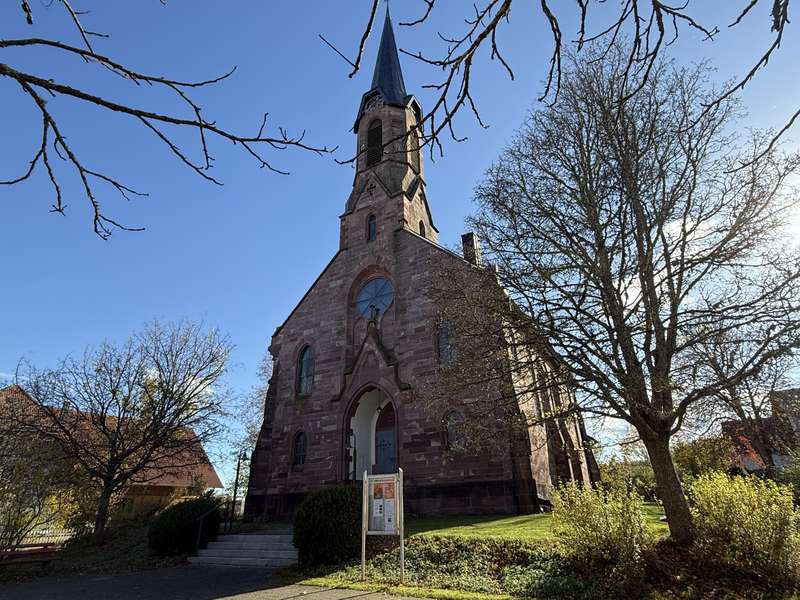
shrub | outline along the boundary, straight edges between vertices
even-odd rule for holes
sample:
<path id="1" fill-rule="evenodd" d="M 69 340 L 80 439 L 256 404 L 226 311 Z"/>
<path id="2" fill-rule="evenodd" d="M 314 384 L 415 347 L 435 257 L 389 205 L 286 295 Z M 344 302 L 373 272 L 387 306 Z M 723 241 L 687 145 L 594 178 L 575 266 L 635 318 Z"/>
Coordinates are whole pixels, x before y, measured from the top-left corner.
<path id="1" fill-rule="evenodd" d="M 738 465 L 735 459 L 736 454 L 734 445 L 730 438 L 722 436 L 711 436 L 690 441 L 678 442 L 674 445 L 672 451 L 674 464 L 684 480 L 692 479 L 713 472 L 723 472 Z"/>
<path id="2" fill-rule="evenodd" d="M 779 470 L 778 476 L 780 484 L 791 485 L 793 492 L 795 505 L 800 505 L 800 450 L 789 451 L 788 464 Z"/>
<path id="3" fill-rule="evenodd" d="M 624 579 L 632 577 L 640 572 L 642 560 L 642 545 L 647 541 L 649 536 L 641 506 L 642 499 L 638 494 L 614 489 L 604 490 L 592 490 L 566 484 L 553 492 L 553 521 L 555 534 L 561 539 L 561 550 L 566 558 L 587 563 L 594 568 L 605 569 L 609 567 Z"/>
<path id="4" fill-rule="evenodd" d="M 753 477 L 730 477 L 723 473 L 713 473 L 697 477 L 692 487 L 691 499 L 697 546 L 708 556 L 721 558 L 725 562 L 753 567 L 765 572 L 796 578 L 800 575 L 800 514 L 794 509 L 791 487 L 777 485 L 769 480 L 761 481 Z"/>
<path id="5" fill-rule="evenodd" d="M 336 564 L 352 559 L 359 555 L 361 547 L 362 490 L 361 486 L 345 485 L 337 485 L 311 493 L 301 504 L 295 514 L 293 543 L 297 549 L 301 563 L 310 565 L 323 564 Z"/>
<path id="6" fill-rule="evenodd" d="M 166 509 L 157 516 L 148 530 L 148 544 L 161 557 L 193 552 L 196 546 L 199 526 L 197 519 L 205 513 L 219 505 L 213 498 L 204 497 L 182 502 Z M 219 511 L 214 511 L 203 519 L 202 536 L 200 542 L 202 547 L 216 539 L 221 519 Z"/>
<path id="7" fill-rule="evenodd" d="M 653 502 L 657 501 L 658 495 L 658 490 L 653 470 L 648 460 L 633 460 L 626 458 L 619 460 L 615 457 L 611 457 L 610 461 L 600 465 L 601 480 L 600 485 L 605 489 L 614 490 L 622 492 L 633 491 Z"/>

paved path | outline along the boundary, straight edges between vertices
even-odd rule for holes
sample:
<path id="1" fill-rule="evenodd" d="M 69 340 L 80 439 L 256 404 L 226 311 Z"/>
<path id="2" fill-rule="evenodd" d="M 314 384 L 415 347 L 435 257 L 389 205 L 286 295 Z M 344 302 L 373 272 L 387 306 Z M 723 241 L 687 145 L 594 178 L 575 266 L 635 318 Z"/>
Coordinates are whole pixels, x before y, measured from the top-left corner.
<path id="1" fill-rule="evenodd" d="M 278 600 L 387 600 L 392 597 L 383 594 L 341 589 L 332 589 L 298 585 L 277 587 L 270 583 L 273 574 L 277 569 L 250 567 L 195 565 L 184 565 L 179 567 L 122 575 L 81 575 L 65 577 L 50 577 L 25 583 L 0 585 L 0 600 Z"/>

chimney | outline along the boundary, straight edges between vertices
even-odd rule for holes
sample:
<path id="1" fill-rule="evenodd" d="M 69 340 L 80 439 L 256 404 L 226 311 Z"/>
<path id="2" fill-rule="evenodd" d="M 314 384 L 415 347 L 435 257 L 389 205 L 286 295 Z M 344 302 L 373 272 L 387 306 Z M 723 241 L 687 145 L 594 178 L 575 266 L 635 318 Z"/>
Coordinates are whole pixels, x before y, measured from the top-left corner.
<path id="1" fill-rule="evenodd" d="M 473 231 L 462 235 L 462 241 L 463 255 L 464 259 L 473 264 L 478 266 L 482 265 L 480 242 L 478 237 Z"/>

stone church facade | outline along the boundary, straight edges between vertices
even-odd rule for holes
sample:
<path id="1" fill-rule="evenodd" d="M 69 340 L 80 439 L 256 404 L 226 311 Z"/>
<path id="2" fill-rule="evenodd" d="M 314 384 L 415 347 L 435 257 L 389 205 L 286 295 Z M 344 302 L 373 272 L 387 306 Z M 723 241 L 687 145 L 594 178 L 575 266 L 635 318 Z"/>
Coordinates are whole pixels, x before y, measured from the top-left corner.
<path id="1" fill-rule="evenodd" d="M 473 238 L 466 236 L 466 260 L 439 246 L 437 233 L 426 193 L 422 157 L 413 129 L 423 113 L 415 96 L 406 94 L 388 8 L 371 88 L 361 99 L 355 125 L 358 153 L 354 185 L 341 216 L 339 250 L 283 324 L 276 331 L 268 348 L 273 358 L 273 374 L 269 384 L 264 423 L 253 455 L 245 509 L 245 519 L 289 519 L 306 494 L 330 485 L 361 480 L 362 474 L 404 471 L 406 511 L 417 514 L 478 514 L 531 512 L 538 509 L 538 497 L 559 480 L 593 481 L 593 458 L 584 449 L 584 432 L 579 420 L 558 424 L 556 436 L 548 435 L 546 426 L 532 432 L 522 448 L 518 439 L 504 456 L 486 453 L 447 460 L 448 420 L 462 415 L 430 414 L 412 401 L 412 383 L 435 371 L 441 360 L 434 304 L 427 298 L 422 270 L 434 255 L 446 260 L 480 262 Z M 530 443 L 539 436 L 543 444 Z"/>

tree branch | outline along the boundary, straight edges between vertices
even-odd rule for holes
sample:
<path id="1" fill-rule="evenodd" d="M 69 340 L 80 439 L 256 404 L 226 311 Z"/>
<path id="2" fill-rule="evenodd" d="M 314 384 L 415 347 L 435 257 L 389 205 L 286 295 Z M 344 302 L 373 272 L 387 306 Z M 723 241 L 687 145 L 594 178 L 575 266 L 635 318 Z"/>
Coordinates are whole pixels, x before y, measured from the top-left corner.
<path id="1" fill-rule="evenodd" d="M 94 171 L 84 166 L 66 142 L 67 136 L 61 134 L 53 109 L 48 106 L 37 89 L 44 90 L 54 97 L 67 96 L 98 107 L 136 118 L 158 138 L 178 159 L 203 178 L 217 184 L 222 185 L 207 173 L 213 161 L 209 148 L 209 134 L 242 146 L 246 152 L 256 160 L 259 167 L 281 174 L 288 174 L 273 165 L 264 154 L 264 149 L 281 150 L 293 147 L 321 154 L 334 151 L 304 143 L 305 132 L 298 137 L 289 136 L 285 130 L 279 128 L 280 135 L 275 137 L 265 136 L 266 113 L 256 136 L 244 136 L 233 133 L 203 118 L 200 107 L 188 96 L 187 90 L 221 82 L 231 76 L 235 69 L 219 77 L 199 82 L 190 82 L 152 76 L 134 71 L 94 51 L 89 37 L 101 35 L 85 29 L 78 16 L 85 14 L 74 10 L 67 0 L 58 0 L 65 8 L 71 21 L 77 29 L 85 48 L 39 38 L 0 40 L 0 49 L 43 47 L 65 54 L 77 55 L 88 63 L 101 65 L 117 75 L 138 85 L 163 86 L 178 96 L 188 105 L 194 116 L 190 118 L 139 109 L 127 103 L 113 102 L 102 96 L 18 70 L 0 62 L 0 76 L 15 80 L 33 101 L 42 115 L 43 129 L 41 144 L 25 173 L 18 177 L 0 181 L 1 185 L 15 185 L 31 178 L 40 160 L 55 191 L 56 201 L 52 210 L 64 214 L 66 207 L 57 175 L 51 164 L 49 153 L 50 130 L 53 134 L 52 150 L 75 168 L 82 182 L 84 193 L 92 205 L 94 214 L 94 231 L 104 239 L 108 239 L 115 227 L 130 231 L 139 231 L 143 228 L 126 227 L 106 215 L 89 182 L 90 176 L 109 184 L 126 199 L 130 201 L 130 194 L 144 195 L 108 176 Z M 157 122 L 195 129 L 198 133 L 201 159 L 197 160 L 182 152 L 169 136 L 155 126 Z M 32 11 L 27 1 L 22 1 L 22 7 L 28 22 L 33 23 Z"/>

